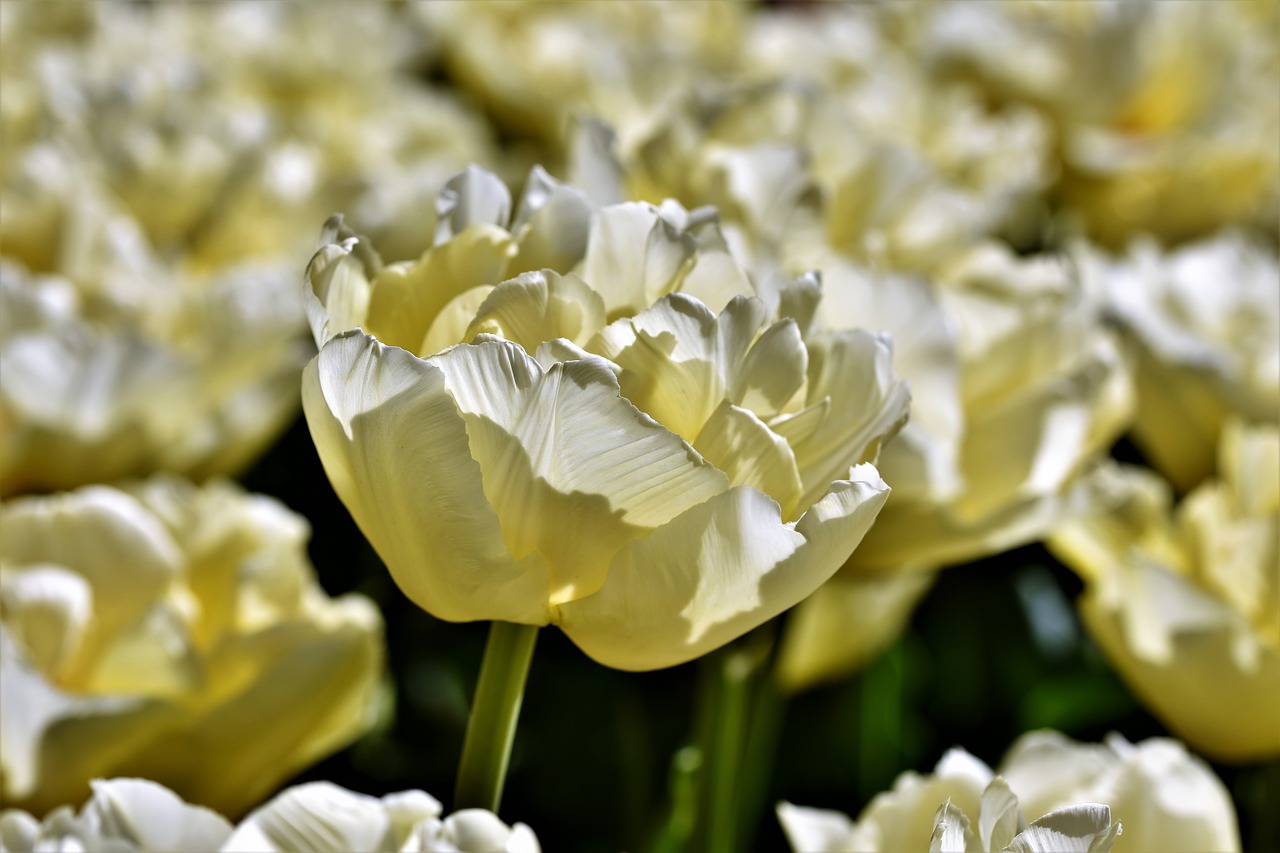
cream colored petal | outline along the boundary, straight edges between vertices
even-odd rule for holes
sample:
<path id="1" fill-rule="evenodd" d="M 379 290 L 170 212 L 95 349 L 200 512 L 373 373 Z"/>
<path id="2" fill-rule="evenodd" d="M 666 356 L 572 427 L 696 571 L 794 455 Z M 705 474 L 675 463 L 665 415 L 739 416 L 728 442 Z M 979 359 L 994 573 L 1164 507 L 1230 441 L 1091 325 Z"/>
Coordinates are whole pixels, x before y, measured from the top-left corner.
<path id="1" fill-rule="evenodd" d="M 373 697 L 384 672 L 383 629 L 378 611 L 369 600 L 350 595 L 336 600 L 310 621 L 285 623 L 259 633 L 229 637 L 205 659 L 206 692 L 198 705 L 185 709 L 182 730 L 171 737 L 157 737 L 144 748 L 137 748 L 117 765 L 119 773 L 154 779 L 231 817 L 243 813 L 293 774 L 354 741 L 372 722 Z"/>
<path id="2" fill-rule="evenodd" d="M 1190 853 L 1207 850 L 1234 851 L 1241 849 L 1239 824 L 1230 793 L 1211 768 L 1179 742 L 1168 738 L 1152 738 L 1135 745 L 1129 744 L 1116 734 L 1106 740 L 1114 758 L 1104 773 L 1100 773 L 1081 799 L 1105 801 L 1125 826 L 1119 849 L 1135 851 L 1155 850 Z"/>
<path id="3" fill-rule="evenodd" d="M 379 851 L 392 849 L 392 824 L 381 802 L 376 798 L 347 790 L 329 782 L 312 782 L 289 788 L 247 816 L 221 848 L 229 853 L 302 853 L 309 850 L 318 853 L 346 853 L 350 851 Z"/>
<path id="4" fill-rule="evenodd" d="M 554 179 L 539 166 L 535 166 L 529 175 L 511 228 L 518 249 L 509 269 L 513 273 L 544 269 L 566 272 L 574 267 L 585 255 L 594 205 L 582 190 Z"/>
<path id="5" fill-rule="evenodd" d="M 84 577 L 93 588 L 95 629 L 99 638 L 107 639 L 142 615 L 177 574 L 182 560 L 181 550 L 160 521 L 131 496 L 111 488 L 96 486 L 50 497 L 15 500 L 0 509 L 0 554 L 9 565 L 48 564 L 62 566 Z"/>
<path id="6" fill-rule="evenodd" d="M 738 366 L 730 374 L 730 399 L 765 418 L 771 417 L 783 410 L 800 389 L 805 380 L 808 363 L 808 355 L 797 324 L 793 321 L 784 320 L 769 327 L 757 338 Z"/>
<path id="7" fill-rule="evenodd" d="M 330 482 L 403 591 L 420 606 L 440 618 L 456 621 L 492 619 L 545 625 L 548 576 L 543 560 L 536 555 L 516 561 L 506 549 L 500 519 L 485 496 L 482 469 L 473 456 L 464 418 L 446 386 L 445 373 L 438 367 L 363 335 L 347 333 L 331 340 L 303 373 L 303 402 L 311 433 Z"/>
<path id="8" fill-rule="evenodd" d="M 725 475 L 699 458 L 689 446 L 619 396 L 616 378 L 606 364 L 598 359 L 564 362 L 545 370 L 516 345 L 494 341 L 452 349 L 430 360 L 445 371 L 447 385 L 466 421 L 471 453 L 483 470 L 485 494 L 501 520 L 503 541 L 517 560 L 536 553 L 544 559 L 551 574 L 551 601 L 557 604 L 598 590 L 613 554 L 632 540 L 727 487 Z M 572 538 L 562 535 L 566 526 L 576 531 Z"/>
<path id="9" fill-rule="evenodd" d="M 448 302 L 432 321 L 422 342 L 414 352 L 422 356 L 434 354 L 458 343 L 470 340 L 469 330 L 477 312 L 494 290 L 494 286 L 486 284 L 475 287 L 465 291 Z"/>
<path id="10" fill-rule="evenodd" d="M 562 276 L 547 268 L 537 272 L 528 272 L 498 285 L 479 307 L 466 335 L 467 341 L 482 333 L 493 334 L 519 344 L 529 353 L 534 353 L 542 342 L 563 338 L 582 345 L 605 325 L 604 301 L 579 277 L 573 274 Z"/>
<path id="11" fill-rule="evenodd" d="M 1121 831 L 1121 823 L 1112 823 L 1110 807 L 1100 804 L 1081 804 L 1063 808 L 1032 821 L 1029 827 L 1018 835 L 1007 848 L 1011 853 L 1110 853 Z"/>
<path id="12" fill-rule="evenodd" d="M 801 504 L 814 500 L 825 491 L 825 486 L 851 465 L 874 459 L 882 442 L 891 437 L 906 421 L 910 396 L 906 384 L 893 374 L 891 344 L 885 337 L 860 331 L 843 331 L 818 334 L 808 342 L 809 357 L 807 394 L 810 405 L 825 400 L 831 401 L 824 417 L 815 427 L 797 416 L 770 422 L 771 428 L 790 442 L 806 489 Z"/>
<path id="13" fill-rule="evenodd" d="M 794 521 L 798 510 L 798 502 L 803 488 L 791 449 L 785 440 L 775 434 L 751 411 L 724 401 L 707 421 L 693 443 L 694 448 L 709 462 L 727 474 L 732 485 L 746 485 L 761 491 L 779 503 L 784 521 Z"/>
<path id="14" fill-rule="evenodd" d="M 304 300 L 306 312 L 317 348 L 338 332 L 363 326 L 366 320 L 372 288 L 371 282 L 381 267 L 364 237 L 352 236 L 339 243 L 325 245 L 313 256 L 307 267 Z"/>
<path id="15" fill-rule="evenodd" d="M 777 804 L 776 813 L 784 833 L 794 853 L 833 853 L 840 850 L 855 849 L 848 840 L 855 827 L 854 823 L 846 814 L 833 810 L 797 806 L 784 801 Z"/>
<path id="16" fill-rule="evenodd" d="M 14 640 L 21 644 L 27 657 L 36 668 L 52 680 L 61 681 L 74 673 L 82 653 L 93 610 L 93 592 L 88 582 L 77 574 L 55 566 L 40 566 L 17 572 L 0 570 L 0 613 Z"/>
<path id="17" fill-rule="evenodd" d="M 986 765 L 962 749 L 954 748 L 946 753 L 928 777 L 910 771 L 899 776 L 891 790 L 875 796 L 860 816 L 859 825 L 866 831 L 874 831 L 880 851 L 915 851 L 927 849 L 931 841 L 933 822 L 939 803 L 948 801 L 965 814 L 977 814 L 982 792 L 992 779 L 992 773 Z"/>
<path id="18" fill-rule="evenodd" d="M 92 822 L 103 836 L 130 842 L 142 851 L 174 851 L 178 853 L 201 853 L 218 849 L 232 832 L 232 826 L 224 817 L 204 807 L 188 804 L 163 786 L 145 779 L 118 778 L 90 782 L 94 793 L 82 813 L 82 819 Z"/>
<path id="19" fill-rule="evenodd" d="M 1233 631 L 1231 624 L 1173 633 L 1167 664 L 1145 658 L 1129 647 L 1123 615 L 1087 591 L 1080 601 L 1081 617 L 1089 633 L 1129 687 L 1172 732 L 1201 753 L 1223 761 L 1240 762 L 1280 756 L 1280 729 L 1274 723 L 1280 715 L 1280 653 L 1273 648 L 1255 646 L 1256 657 L 1250 670 L 1242 670 L 1236 663 L 1245 626 L 1239 623 Z"/>
<path id="20" fill-rule="evenodd" d="M 442 829 L 442 840 L 455 846 L 462 853 L 488 853 L 492 851 L 499 853 L 507 853 L 511 848 L 513 832 L 498 816 L 484 809 L 463 809 L 452 814 L 444 819 Z"/>
<path id="21" fill-rule="evenodd" d="M 600 209 L 592 225 L 586 253 L 579 271 L 588 284 L 603 296 L 610 318 L 637 313 L 663 296 L 677 289 L 693 263 L 697 248 L 696 239 L 669 223 L 650 203 L 629 202 Z"/>
<path id="22" fill-rule="evenodd" d="M 934 818 L 932 835 L 930 839 L 929 849 L 930 853 L 978 853 L 977 840 L 971 829 L 969 818 L 948 800 L 939 806 Z"/>
<path id="23" fill-rule="evenodd" d="M 1117 762 L 1113 751 L 1100 744 L 1076 742 L 1056 731 L 1042 730 L 1027 733 L 1018 738 L 1005 754 L 999 767 L 999 772 L 1017 796 L 1025 812 L 1040 815 L 1080 799 L 1076 792 L 1088 790 L 1088 786 Z"/>
<path id="24" fill-rule="evenodd" d="M 983 794 L 978 821 L 978 837 L 983 851 L 997 851 L 1005 849 L 1013 840 L 1015 836 L 1027 828 L 1027 823 L 1019 807 L 1019 800 L 1002 777 L 996 777 L 987 787 Z"/>
<path id="25" fill-rule="evenodd" d="M 850 472 L 851 479 L 834 483 L 827 494 L 794 524 L 782 524 L 776 503 L 754 490 L 739 486 L 696 505 L 616 556 L 605 584 L 595 595 L 560 606 L 556 622 L 588 655 L 606 665 L 627 670 L 646 670 L 675 665 L 710 651 L 799 602 L 825 581 L 864 535 L 889 493 L 872 466 L 859 466 Z"/>
<path id="26" fill-rule="evenodd" d="M 49 684 L 22 655 L 4 625 L 0 623 L 0 766 L 6 802 L 40 815 L 63 803 L 83 801 L 88 795 L 87 779 L 114 774 L 122 759 L 170 731 L 180 718 L 179 711 L 165 704 L 136 697 L 101 696 L 83 697 L 69 694 Z"/>
<path id="27" fill-rule="evenodd" d="M 109 695 L 134 695 L 180 702 L 200 689 L 203 672 L 192 638 L 186 615 L 166 602 L 159 602 L 146 614 L 118 634 L 97 656 L 93 668 L 82 681 L 81 687 L 91 693 Z"/>
<path id="28" fill-rule="evenodd" d="M 705 306 L 690 297 L 675 294 L 660 301 L 635 318 L 619 321 L 607 327 L 588 344 L 588 350 L 602 354 L 623 369 L 619 378 L 622 394 L 639 408 L 688 441 L 693 440 L 726 394 L 727 386 L 721 363 L 713 356 L 717 334 L 717 319 Z"/>
<path id="29" fill-rule="evenodd" d="M 491 225 L 505 228 L 509 222 L 512 204 L 510 193 L 503 181 L 494 174 L 471 164 L 466 169 L 449 180 L 438 194 L 435 206 L 437 221 L 435 240 L 437 244 L 443 243 L 465 231 L 469 227 L 476 224 Z"/>
<path id="30" fill-rule="evenodd" d="M 475 287 L 495 284 L 507 278 L 506 271 L 510 256 L 514 250 L 510 235 L 503 229 L 493 225 L 475 224 L 451 239 L 429 249 L 416 262 L 391 265 L 383 269 L 374 280 L 364 330 L 383 343 L 413 352 L 423 342 L 437 317 L 452 300 Z"/>

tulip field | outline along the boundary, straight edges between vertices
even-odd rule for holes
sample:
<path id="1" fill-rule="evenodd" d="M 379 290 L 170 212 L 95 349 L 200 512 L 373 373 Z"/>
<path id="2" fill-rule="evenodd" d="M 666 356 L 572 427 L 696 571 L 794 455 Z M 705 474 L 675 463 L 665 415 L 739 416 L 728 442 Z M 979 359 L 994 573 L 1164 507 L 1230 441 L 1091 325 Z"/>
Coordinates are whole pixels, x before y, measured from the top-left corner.
<path id="1" fill-rule="evenodd" d="M 0 851 L 422 851 L 426 853 L 848 851 L 1205 853 L 1280 850 L 1280 4 L 1272 0 L 889 0 L 849 3 L 725 0 L 210 0 L 2 0 L 0 16 Z"/>

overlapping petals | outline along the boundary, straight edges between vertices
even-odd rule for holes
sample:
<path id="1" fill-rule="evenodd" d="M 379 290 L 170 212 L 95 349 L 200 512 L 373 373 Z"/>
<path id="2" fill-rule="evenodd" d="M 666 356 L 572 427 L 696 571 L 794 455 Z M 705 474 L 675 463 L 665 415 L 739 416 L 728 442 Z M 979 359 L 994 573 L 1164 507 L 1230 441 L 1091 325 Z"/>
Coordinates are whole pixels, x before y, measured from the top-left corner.
<path id="1" fill-rule="evenodd" d="M 202 488 L 164 477 L 134 484 L 127 490 L 98 486 L 52 497 L 16 499 L 0 509 L 0 731 L 3 801 L 37 812 L 84 799 L 92 777 L 136 774 L 159 780 L 192 800 L 234 815 L 246 809 L 288 775 L 346 744 L 366 728 L 382 661 L 381 622 L 376 608 L 359 595 L 331 600 L 318 588 L 305 555 L 306 523 L 276 503 L 218 481 Z"/>
<path id="2" fill-rule="evenodd" d="M 643 669 L 671 665 L 704 653 L 798 602 L 820 584 L 865 533 L 888 491 L 869 463 L 906 417 L 907 389 L 892 374 L 888 339 L 863 332 L 829 333 L 805 340 L 795 319 L 777 314 L 817 296 L 805 279 L 788 286 L 772 312 L 760 298 L 736 295 L 719 314 L 678 289 L 704 262 L 693 216 L 677 206 L 632 203 L 601 207 L 537 170 L 512 219 L 509 197 L 493 177 L 474 169 L 456 179 L 439 201 L 443 226 L 436 245 L 415 263 L 383 266 L 365 239 L 336 230 L 311 265 L 308 310 L 321 352 L 304 373 L 304 409 L 331 482 L 406 593 L 429 612 L 450 620 L 486 619 L 561 626 L 589 655 L 616 667 Z M 538 244 L 576 247 L 561 257 L 569 268 L 528 271 L 503 280 L 527 248 Z"/>

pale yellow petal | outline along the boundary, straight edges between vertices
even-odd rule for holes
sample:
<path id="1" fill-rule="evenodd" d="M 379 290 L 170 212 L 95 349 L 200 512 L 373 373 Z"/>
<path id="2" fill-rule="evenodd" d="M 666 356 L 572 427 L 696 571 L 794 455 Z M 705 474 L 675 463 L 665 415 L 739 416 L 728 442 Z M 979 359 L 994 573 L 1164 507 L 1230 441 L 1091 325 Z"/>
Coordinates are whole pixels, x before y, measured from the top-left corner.
<path id="1" fill-rule="evenodd" d="M 499 177 L 475 165 L 468 165 L 466 169 L 450 179 L 439 192 L 434 206 L 437 219 L 436 234 L 436 244 L 443 243 L 460 234 L 470 227 L 477 224 L 506 227 L 510 218 L 512 202 L 509 190 Z"/>
<path id="2" fill-rule="evenodd" d="M 305 273 L 307 286 L 304 290 L 304 304 L 317 348 L 338 332 L 363 326 L 366 320 L 373 279 L 381 269 L 381 262 L 364 237 L 352 235 L 340 242 L 324 245 L 310 260 Z M 335 228 L 342 227 L 340 220 L 334 223 Z"/>
<path id="3" fill-rule="evenodd" d="M 794 524 L 782 524 L 776 503 L 754 490 L 739 486 L 698 504 L 618 555 L 610 568 L 607 582 L 596 594 L 559 607 L 557 623 L 590 656 L 608 666 L 631 670 L 645 670 L 675 665 L 708 652 L 799 602 L 825 581 L 855 547 L 887 498 L 888 488 L 869 465 L 851 471 L 852 480 L 833 483 L 829 492 Z"/>
<path id="4" fill-rule="evenodd" d="M 1017 834 L 1027 828 L 1027 823 L 1019 807 L 1019 800 L 1002 777 L 996 777 L 987 787 L 983 794 L 978 821 L 978 835 L 983 851 L 997 851 L 1005 849 L 1013 840 Z"/>
<path id="5" fill-rule="evenodd" d="M 507 550 L 518 559 L 541 554 L 551 574 L 553 604 L 579 597 L 598 590 L 613 554 L 636 537 L 728 487 L 723 474 L 699 458 L 687 444 L 643 414 L 619 395 L 616 377 L 602 360 L 566 361 L 546 369 L 513 344 L 493 341 L 451 349 L 430 360 L 445 371 L 446 383 L 466 421 L 471 455 L 479 462 L 489 503 L 496 508 Z"/>
<path id="6" fill-rule="evenodd" d="M 374 280 L 364 330 L 383 343 L 414 352 L 423 341 L 436 318 L 451 301 L 472 288 L 487 284 L 493 285 L 505 279 L 507 266 L 513 248 L 510 235 L 503 229 L 493 225 L 475 224 L 443 243 L 430 248 L 416 262 L 396 264 L 384 268 Z"/>
<path id="7" fill-rule="evenodd" d="M 793 521 L 799 508 L 798 503 L 803 488 L 791 449 L 785 440 L 774 433 L 751 411 L 724 401 L 707 421 L 693 443 L 694 448 L 709 462 L 727 474 L 732 485 L 746 485 L 764 493 L 779 503 L 784 521 Z"/>
<path id="8" fill-rule="evenodd" d="M 850 465 L 874 460 L 882 442 L 893 436 L 906 420 L 910 396 L 906 384 L 893 373 L 891 344 L 886 337 L 859 331 L 843 331 L 817 334 L 808 343 L 809 361 L 806 393 L 809 405 L 829 399 L 829 405 L 820 424 L 794 416 L 786 416 L 770 422 L 771 428 L 790 442 L 806 489 L 801 504 L 815 500 Z"/>
<path id="9" fill-rule="evenodd" d="M 348 333 L 333 339 L 303 373 L 303 402 L 311 433 L 331 483 L 402 589 L 417 604 L 438 617 L 454 621 L 494 619 L 535 624 L 546 623 L 547 574 L 538 556 L 517 561 L 506 551 L 499 518 L 485 497 L 481 467 L 473 458 L 463 417 L 446 387 L 444 373 L 435 366 L 360 334 Z"/>
<path id="10" fill-rule="evenodd" d="M 696 240 L 667 221 L 652 204 L 629 202 L 600 209 L 592 225 L 586 253 L 580 270 L 581 276 L 604 298 L 609 317 L 635 314 L 661 297 L 677 289 L 693 263 L 697 248 Z"/>
<path id="11" fill-rule="evenodd" d="M 510 267 L 511 274 L 547 268 L 566 273 L 585 256 L 594 205 L 582 190 L 554 179 L 539 166 L 535 166 L 529 176 L 511 227 L 516 242 L 517 250 Z"/>
<path id="12" fill-rule="evenodd" d="M 562 276 L 551 270 L 545 269 L 538 272 L 528 272 L 498 285 L 478 308 L 466 335 L 467 341 L 481 333 L 494 334 L 518 344 L 530 353 L 534 353 L 542 342 L 563 338 L 581 345 L 605 325 L 604 301 L 579 277 L 571 274 Z"/>

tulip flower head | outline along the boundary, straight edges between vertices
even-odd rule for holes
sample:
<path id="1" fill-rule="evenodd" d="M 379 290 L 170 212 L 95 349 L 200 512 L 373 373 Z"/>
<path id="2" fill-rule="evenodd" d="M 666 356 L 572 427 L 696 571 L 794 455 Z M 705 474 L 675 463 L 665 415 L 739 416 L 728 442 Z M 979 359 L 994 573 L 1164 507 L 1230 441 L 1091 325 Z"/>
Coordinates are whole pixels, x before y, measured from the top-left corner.
<path id="1" fill-rule="evenodd" d="M 733 296 L 718 313 L 680 287 L 704 279 L 709 212 L 633 203 L 596 208 L 584 195 L 536 171 L 514 217 L 505 190 L 493 177 L 474 169 L 453 181 L 437 206 L 444 211 L 437 243 L 415 263 L 384 266 L 362 238 L 335 229 L 309 268 L 308 310 L 320 352 L 304 372 L 304 406 L 315 443 L 334 488 L 408 596 L 439 618 L 558 625 L 589 655 L 610 666 L 639 670 L 673 665 L 703 654 L 793 605 L 826 580 L 862 538 L 888 494 L 870 460 L 906 417 L 907 391 L 891 372 L 888 339 L 864 332 L 801 333 L 819 289 L 813 277 L 791 282 L 772 306 L 752 295 Z M 558 266 L 528 269 L 534 258 Z"/>
<path id="2" fill-rule="evenodd" d="M 1018 738 L 1005 756 L 997 773 L 960 747 L 947 751 L 931 774 L 903 773 L 890 790 L 876 795 L 856 821 L 839 812 L 780 803 L 777 813 L 793 849 L 800 851 L 1000 851 L 1169 851 L 1239 850 L 1240 842 L 1235 812 L 1225 787 L 1209 768 L 1176 741 L 1156 737 L 1134 745 L 1114 734 L 1103 744 L 1079 744 L 1054 731 L 1035 731 Z M 1028 823 L 1023 812 L 1043 816 Z"/>
<path id="3" fill-rule="evenodd" d="M 95 776 L 140 775 L 162 782 L 191 800 L 234 815 L 246 810 L 285 778 L 347 744 L 367 729 L 383 658 L 381 619 L 375 606 L 361 595 L 331 599 L 320 590 L 306 556 L 307 523 L 271 499 L 249 495 L 221 480 L 199 487 L 169 476 L 120 487 L 95 486 L 49 497 L 14 499 L 0 508 L 0 802 L 41 813 L 58 805 L 83 801 Z"/>

